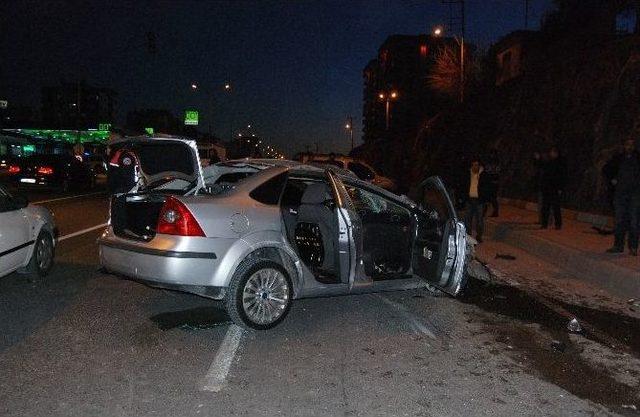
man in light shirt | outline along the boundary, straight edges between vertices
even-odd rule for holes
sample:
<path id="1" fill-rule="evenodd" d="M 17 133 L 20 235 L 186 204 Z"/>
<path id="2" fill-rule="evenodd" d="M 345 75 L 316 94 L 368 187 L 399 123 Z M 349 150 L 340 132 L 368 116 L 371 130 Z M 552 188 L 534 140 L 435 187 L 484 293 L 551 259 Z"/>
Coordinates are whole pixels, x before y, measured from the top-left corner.
<path id="1" fill-rule="evenodd" d="M 476 230 L 476 240 L 481 243 L 484 230 L 484 204 L 486 203 L 487 187 L 488 186 L 487 179 L 483 172 L 483 168 L 478 159 L 474 159 L 471 164 L 467 183 L 463 190 L 466 194 L 467 200 L 467 211 L 465 219 L 465 223 L 468 235 L 472 235 L 474 221 Z"/>

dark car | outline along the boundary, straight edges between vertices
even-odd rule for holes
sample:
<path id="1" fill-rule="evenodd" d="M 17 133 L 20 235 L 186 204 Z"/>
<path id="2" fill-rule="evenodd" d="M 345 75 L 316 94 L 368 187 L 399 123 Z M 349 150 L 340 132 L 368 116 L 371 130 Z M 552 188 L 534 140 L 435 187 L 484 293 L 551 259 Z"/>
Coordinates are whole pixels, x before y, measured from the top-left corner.
<path id="1" fill-rule="evenodd" d="M 90 165 L 86 164 L 70 155 L 50 155 L 35 155 L 22 160 L 19 166 L 19 172 L 15 175 L 16 181 L 19 186 L 30 186 L 48 188 L 57 188 L 61 190 L 66 191 L 72 188 L 93 188 L 95 184 L 95 177 Z"/>

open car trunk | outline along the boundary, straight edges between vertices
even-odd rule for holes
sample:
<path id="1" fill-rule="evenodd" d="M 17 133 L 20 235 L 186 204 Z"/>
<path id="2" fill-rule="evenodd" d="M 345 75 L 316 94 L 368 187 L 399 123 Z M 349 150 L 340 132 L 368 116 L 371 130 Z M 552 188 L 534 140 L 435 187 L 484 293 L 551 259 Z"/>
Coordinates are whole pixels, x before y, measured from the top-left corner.
<path id="1" fill-rule="evenodd" d="M 111 201 L 111 224 L 116 235 L 123 238 L 144 241 L 148 241 L 155 237 L 158 218 L 163 205 L 166 199 L 166 195 L 160 194 L 136 195 L 128 195 L 124 194 L 119 196 L 114 196 Z"/>
<path id="2" fill-rule="evenodd" d="M 185 195 L 194 194 L 204 187 L 204 183 L 195 141 L 173 138 L 159 138 L 137 137 L 123 140 L 112 144 L 109 157 L 108 188 L 111 195 L 111 224 L 116 235 L 122 238 L 145 241 L 153 239 L 161 210 L 168 195 Z"/>

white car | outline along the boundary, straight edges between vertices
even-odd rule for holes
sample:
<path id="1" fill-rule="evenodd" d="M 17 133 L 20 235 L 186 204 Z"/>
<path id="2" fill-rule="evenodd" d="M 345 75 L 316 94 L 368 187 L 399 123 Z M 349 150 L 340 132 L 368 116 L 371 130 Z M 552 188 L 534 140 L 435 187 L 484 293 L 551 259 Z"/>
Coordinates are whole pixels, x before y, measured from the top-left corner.
<path id="1" fill-rule="evenodd" d="M 53 265 L 55 245 L 55 226 L 52 215 L 45 207 L 29 205 L 26 198 L 12 195 L 0 184 L 0 277 L 4 276 L 15 271 L 36 274 L 44 277 L 50 270 Z"/>
<path id="2" fill-rule="evenodd" d="M 368 164 L 361 160 L 341 155 L 328 155 L 318 154 L 310 156 L 305 162 L 333 166 L 353 172 L 359 179 L 368 182 L 392 192 L 397 191 L 397 186 L 393 180 L 378 173 Z"/>

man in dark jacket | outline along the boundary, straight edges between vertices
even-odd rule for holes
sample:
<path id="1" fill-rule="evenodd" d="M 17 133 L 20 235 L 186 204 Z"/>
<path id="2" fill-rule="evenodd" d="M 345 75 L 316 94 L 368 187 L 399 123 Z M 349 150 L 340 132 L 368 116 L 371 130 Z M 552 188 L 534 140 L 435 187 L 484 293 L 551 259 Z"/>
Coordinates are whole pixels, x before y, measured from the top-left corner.
<path id="1" fill-rule="evenodd" d="M 635 148 L 635 139 L 626 139 L 623 145 L 623 152 L 617 155 L 608 162 L 602 170 L 607 183 L 614 187 L 613 200 L 615 215 L 614 246 L 606 251 L 612 253 L 624 253 L 624 244 L 626 235 L 628 235 L 628 245 L 631 255 L 637 256 L 638 250 L 638 241 L 640 230 L 640 154 Z"/>
<path id="2" fill-rule="evenodd" d="M 473 159 L 471 165 L 470 170 L 468 174 L 461 190 L 464 194 L 467 202 L 466 206 L 467 210 L 465 221 L 467 232 L 471 236 L 474 219 L 476 226 L 476 240 L 481 243 L 484 230 L 484 212 L 483 207 L 487 200 L 487 191 L 490 186 L 488 180 L 478 159 Z"/>
<path id="3" fill-rule="evenodd" d="M 543 163 L 541 183 L 543 203 L 542 210 L 542 223 L 541 228 L 546 229 L 548 225 L 550 211 L 553 210 L 553 215 L 555 223 L 555 228 L 558 230 L 562 228 L 562 221 L 560 204 L 566 181 L 567 175 L 567 168 L 565 160 L 560 154 L 557 147 L 553 146 L 550 150 L 549 155 L 549 160 Z"/>

